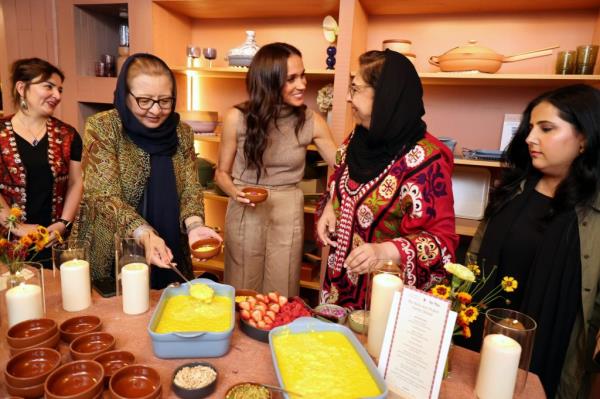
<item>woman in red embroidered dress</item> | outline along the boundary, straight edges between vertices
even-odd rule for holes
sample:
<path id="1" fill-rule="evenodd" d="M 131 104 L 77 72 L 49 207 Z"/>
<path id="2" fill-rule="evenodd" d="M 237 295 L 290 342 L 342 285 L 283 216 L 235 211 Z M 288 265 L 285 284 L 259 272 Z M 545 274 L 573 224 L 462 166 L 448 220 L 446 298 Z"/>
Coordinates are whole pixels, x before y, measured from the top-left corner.
<path id="1" fill-rule="evenodd" d="M 330 181 L 328 196 L 317 224 L 317 232 L 321 241 L 331 246 L 322 291 L 321 301 L 356 309 L 364 307 L 368 274 L 381 259 L 390 259 L 404 266 L 405 283 L 425 290 L 442 281 L 446 276 L 443 264 L 452 261 L 458 240 L 455 229 L 451 180 L 453 157 L 448 148 L 426 131 L 426 125 L 421 118 L 424 114 L 420 79 L 410 61 L 398 53 L 388 50 L 365 52 L 359 59 L 360 67 L 349 88 L 348 100 L 351 104 L 357 124 L 353 132 L 338 150 L 336 167 Z"/>
<path id="2" fill-rule="evenodd" d="M 20 224 L 13 232 L 18 237 L 25 235 L 41 225 L 47 228 L 51 232 L 57 231 L 64 237 L 77 212 L 82 193 L 82 179 L 80 162 L 82 145 L 80 137 L 74 128 L 53 117 L 53 113 L 61 100 L 62 86 L 64 75 L 58 68 L 44 60 L 37 58 L 16 60 L 12 67 L 13 100 L 18 111 L 13 115 L 0 119 L 0 147 L 1 151 L 0 174 L 0 224 L 4 225 L 10 206 L 16 205 L 23 210 L 25 223 Z M 51 255 L 49 249 L 39 253 L 35 258 L 49 268 Z"/>

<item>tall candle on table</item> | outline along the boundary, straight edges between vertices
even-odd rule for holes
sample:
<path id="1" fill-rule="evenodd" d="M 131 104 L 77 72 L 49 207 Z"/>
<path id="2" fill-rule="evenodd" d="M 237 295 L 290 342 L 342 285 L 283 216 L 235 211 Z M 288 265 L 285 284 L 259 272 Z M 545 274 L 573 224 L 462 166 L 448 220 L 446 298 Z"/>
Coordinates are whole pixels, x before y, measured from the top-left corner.
<path id="1" fill-rule="evenodd" d="M 79 259 L 74 259 L 60 264 L 61 286 L 63 310 L 72 312 L 79 311 L 88 308 L 91 304 L 91 294 L 90 273 L 89 262 Z"/>
<path id="2" fill-rule="evenodd" d="M 391 305 L 395 292 L 401 289 L 403 285 L 402 281 L 397 275 L 386 273 L 382 273 L 377 275 L 373 278 L 372 285 L 371 304 L 370 308 L 368 330 L 367 345 L 367 349 L 370 355 L 376 358 L 379 358 L 384 337 Z"/>
<path id="3" fill-rule="evenodd" d="M 6 291 L 6 299 L 8 318 L 8 323 L 9 327 L 22 321 L 31 319 L 35 319 L 43 317 L 43 308 L 41 286 L 30 284 L 21 284 Z"/>
<path id="4" fill-rule="evenodd" d="M 476 394 L 479 399 L 509 399 L 513 398 L 522 348 L 520 344 L 512 338 L 499 334 L 489 334 L 484 339 L 482 348 L 479 368 L 475 390 Z"/>
<path id="5" fill-rule="evenodd" d="M 123 266 L 121 273 L 121 278 L 123 297 L 123 311 L 124 313 L 133 315 L 143 313 L 149 309 L 149 273 L 148 266 L 143 263 L 130 263 Z"/>

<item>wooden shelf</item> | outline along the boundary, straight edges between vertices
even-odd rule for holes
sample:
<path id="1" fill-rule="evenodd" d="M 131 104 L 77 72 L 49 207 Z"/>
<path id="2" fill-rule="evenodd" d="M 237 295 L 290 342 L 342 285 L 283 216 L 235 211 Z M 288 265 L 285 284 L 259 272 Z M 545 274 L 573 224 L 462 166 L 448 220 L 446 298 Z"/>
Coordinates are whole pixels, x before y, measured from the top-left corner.
<path id="1" fill-rule="evenodd" d="M 479 220 L 466 219 L 462 218 L 455 218 L 456 228 L 456 234 L 463 236 L 474 236 L 480 222 Z"/>
<path id="2" fill-rule="evenodd" d="M 498 161 L 480 160 L 476 159 L 454 158 L 454 165 L 472 166 L 476 166 L 492 168 L 502 168 L 503 166 L 502 162 Z"/>
<path id="3" fill-rule="evenodd" d="M 333 15 L 337 16 L 339 11 L 339 0 L 310 0 L 296 1 L 262 0 L 259 2 L 244 0 L 229 0 L 225 1 L 203 0 L 156 0 L 153 2 L 159 5 L 178 14 L 200 19 L 250 18 L 280 18 L 320 16 Z"/>
<path id="4" fill-rule="evenodd" d="M 195 74 L 201 77 L 212 78 L 221 78 L 244 79 L 249 68 L 241 67 L 217 67 L 209 68 L 205 67 L 199 68 L 189 68 L 181 66 L 178 66 L 170 69 L 175 73 L 184 74 Z M 334 70 L 318 69 L 307 69 L 305 73 L 308 79 L 333 79 L 335 72 Z"/>
<path id="5" fill-rule="evenodd" d="M 551 1 L 543 0 L 530 0 L 526 1 L 520 0 L 487 1 L 475 0 L 404 0 L 400 1 L 396 0 L 359 0 L 368 15 L 403 15 L 436 14 L 473 13 L 487 13 L 510 12 L 533 11 L 590 9 L 600 7 L 600 1 L 596 0 L 555 0 Z"/>
<path id="6" fill-rule="evenodd" d="M 423 85 L 441 85 L 464 86 L 546 86 L 568 85 L 578 83 L 595 84 L 600 84 L 600 75 L 564 75 L 542 74 L 509 74 L 495 73 L 495 74 L 464 72 L 421 72 L 419 75 Z"/>
<path id="7" fill-rule="evenodd" d="M 114 99 L 114 92 L 117 82 L 117 78 L 112 77 L 77 76 L 77 101 L 84 102 L 106 104 L 112 104 Z"/>
<path id="8" fill-rule="evenodd" d="M 215 257 L 204 261 L 200 261 L 192 257 L 193 272 L 198 273 L 204 271 L 209 271 L 224 272 L 224 254 L 222 253 Z M 308 281 L 300 280 L 300 287 L 316 290 L 320 290 L 320 283 L 318 279 L 312 281 Z"/>

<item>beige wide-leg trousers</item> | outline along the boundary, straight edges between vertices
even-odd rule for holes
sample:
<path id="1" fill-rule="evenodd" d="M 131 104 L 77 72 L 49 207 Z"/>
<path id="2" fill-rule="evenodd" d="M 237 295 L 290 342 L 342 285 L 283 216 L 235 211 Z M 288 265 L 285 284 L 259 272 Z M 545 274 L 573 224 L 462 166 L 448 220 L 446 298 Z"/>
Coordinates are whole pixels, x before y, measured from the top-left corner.
<path id="1" fill-rule="evenodd" d="M 253 289 L 261 293 L 276 291 L 283 295 L 290 296 L 298 295 L 304 232 L 303 192 L 294 185 L 262 187 L 270 191 L 267 200 L 252 207 L 241 204 L 229 198 L 225 224 L 225 282 L 237 288 Z"/>

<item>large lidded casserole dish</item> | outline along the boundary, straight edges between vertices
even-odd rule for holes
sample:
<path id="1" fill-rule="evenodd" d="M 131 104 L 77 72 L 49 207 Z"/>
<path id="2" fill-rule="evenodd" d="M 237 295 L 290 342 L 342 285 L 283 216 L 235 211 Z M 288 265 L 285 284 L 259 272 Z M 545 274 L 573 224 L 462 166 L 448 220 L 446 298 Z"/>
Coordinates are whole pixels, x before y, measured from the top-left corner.
<path id="1" fill-rule="evenodd" d="M 160 333 L 156 331 L 168 301 L 172 297 L 189 295 L 189 287 L 187 283 L 177 287 L 165 287 L 157 306 L 148 325 L 148 332 L 152 341 L 154 354 L 160 358 L 185 358 L 208 357 L 218 357 L 224 355 L 228 351 L 235 323 L 235 290 L 231 285 L 220 284 L 207 279 L 194 279 L 191 283 L 203 283 L 213 288 L 215 297 L 219 296 L 229 298 L 231 306 L 228 326 L 225 331 L 219 332 L 196 331 L 188 332 L 176 332 L 178 331 Z"/>
<path id="2" fill-rule="evenodd" d="M 273 329 L 269 334 L 269 342 L 274 366 L 280 386 L 292 392 L 301 394 L 305 397 L 311 397 L 343 399 L 355 398 L 382 399 L 387 397 L 388 390 L 383 378 L 365 349 L 354 335 L 347 327 L 337 324 L 324 322 L 311 317 L 301 317 L 289 324 Z M 290 395 L 284 394 L 285 398 L 290 399 Z"/>
<path id="3" fill-rule="evenodd" d="M 437 66 L 444 72 L 477 71 L 487 73 L 496 73 L 501 67 L 503 62 L 513 62 L 527 59 L 550 55 L 552 54 L 552 49 L 559 47 L 557 46 L 551 47 L 510 56 L 505 56 L 496 52 L 489 48 L 479 45 L 476 40 L 471 40 L 465 45 L 456 47 L 439 56 L 432 56 L 429 60 L 430 64 Z"/>

